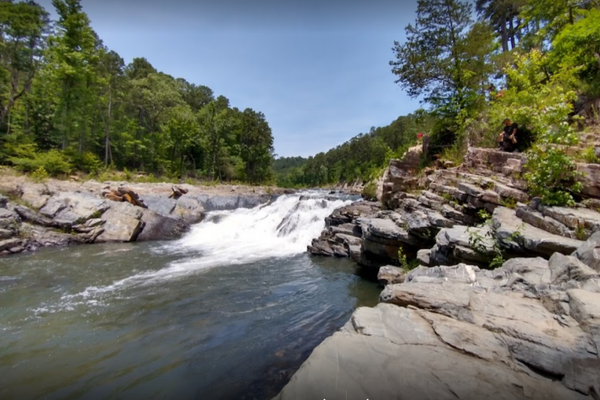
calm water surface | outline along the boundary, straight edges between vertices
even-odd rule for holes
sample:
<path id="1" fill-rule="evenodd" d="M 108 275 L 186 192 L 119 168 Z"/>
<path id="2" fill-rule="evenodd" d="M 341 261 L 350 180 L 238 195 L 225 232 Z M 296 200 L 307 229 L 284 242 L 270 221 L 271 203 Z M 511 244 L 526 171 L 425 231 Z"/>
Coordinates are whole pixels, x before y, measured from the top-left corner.
<path id="1" fill-rule="evenodd" d="M 128 244 L 94 245 L 45 250 L 32 254 L 0 259 L 0 399 L 224 399 L 269 399 L 279 391 L 316 345 L 343 325 L 357 306 L 376 304 L 380 290 L 377 285 L 357 277 L 355 264 L 348 260 L 310 257 L 304 251 L 307 238 L 316 236 L 323 227 L 323 217 L 344 203 L 317 199 L 302 202 L 295 196 L 284 196 L 274 204 L 260 209 L 214 213 L 180 241 Z"/>

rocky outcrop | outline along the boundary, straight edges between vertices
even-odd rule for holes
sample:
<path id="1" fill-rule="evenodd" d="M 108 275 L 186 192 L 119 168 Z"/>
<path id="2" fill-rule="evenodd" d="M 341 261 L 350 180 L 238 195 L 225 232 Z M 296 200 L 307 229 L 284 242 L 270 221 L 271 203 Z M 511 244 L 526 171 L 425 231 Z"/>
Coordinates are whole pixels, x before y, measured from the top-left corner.
<path id="1" fill-rule="evenodd" d="M 597 235 L 577 249 L 573 257 L 554 252 L 549 261 L 542 258 L 513 258 L 496 270 L 484 270 L 475 265 L 459 264 L 454 266 L 420 267 L 403 276 L 402 283 L 396 283 L 393 270 L 381 275 L 387 285 L 380 296 L 381 303 L 374 308 L 358 308 L 344 327 L 317 347 L 276 399 L 298 400 L 307 398 L 356 399 L 378 398 L 453 399 L 509 398 L 518 399 L 596 399 L 600 389 L 600 279 L 597 271 L 576 257 L 585 258 L 599 244 Z"/>
<path id="2" fill-rule="evenodd" d="M 594 232 L 600 230 L 600 202 L 591 198 L 586 205 L 573 208 L 544 206 L 536 199 L 531 199 L 525 190 L 527 184 L 520 178 L 525 160 L 522 154 L 507 153 L 494 150 L 470 148 L 463 166 L 434 170 L 426 170 L 419 178 L 415 174 L 419 151 L 408 151 L 406 160 L 391 162 L 386 174 L 387 180 L 383 185 L 383 208 L 373 207 L 370 213 L 362 212 L 360 220 L 352 220 L 352 239 L 336 235 L 334 231 L 328 230 L 308 248 L 314 254 L 344 256 L 350 256 L 363 266 L 373 268 L 398 262 L 398 250 L 426 266 L 447 265 L 464 262 L 482 266 L 489 265 L 491 261 L 523 256 L 548 258 L 555 252 L 570 254 Z"/>
<path id="3" fill-rule="evenodd" d="M 6 196 L 0 196 L 0 256 L 28 250 L 34 250 L 40 247 L 99 242 L 122 242 L 173 239 L 179 237 L 193 224 L 201 221 L 208 210 L 227 210 L 243 207 L 250 208 L 271 201 L 272 195 L 259 188 L 228 187 L 214 188 L 199 188 L 189 185 L 178 185 L 179 195 L 177 199 L 172 198 L 174 192 L 171 184 L 132 184 L 88 181 L 83 183 L 50 180 L 43 184 L 30 182 L 22 177 L 14 181 L 0 182 L 0 190 L 11 195 L 11 202 Z M 136 201 L 129 202 L 129 197 Z"/>

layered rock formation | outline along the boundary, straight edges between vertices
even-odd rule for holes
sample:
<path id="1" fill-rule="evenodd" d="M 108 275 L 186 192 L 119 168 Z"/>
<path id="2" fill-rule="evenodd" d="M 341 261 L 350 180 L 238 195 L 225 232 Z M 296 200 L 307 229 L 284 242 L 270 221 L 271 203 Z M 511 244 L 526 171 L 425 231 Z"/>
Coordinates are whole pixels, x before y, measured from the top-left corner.
<path id="1" fill-rule="evenodd" d="M 391 267 L 380 269 L 380 281 L 388 283 L 380 297 L 381 303 L 374 308 L 358 308 L 344 328 L 318 346 L 277 398 L 282 400 L 327 399 L 536 399 L 598 399 L 600 386 L 600 233 L 596 233 L 570 256 L 555 252 L 548 261 L 542 258 L 513 258 L 496 270 L 483 270 L 474 265 L 460 264 L 454 266 L 420 267 L 405 275 Z"/>
<path id="2" fill-rule="evenodd" d="M 600 213 L 596 211 L 599 202 L 593 197 L 576 208 L 542 206 L 537 199 L 530 199 L 525 190 L 525 182 L 519 177 L 524 163 L 523 155 L 501 152 L 489 149 L 470 149 L 464 164 L 460 167 L 435 170 L 425 170 L 420 176 L 396 171 L 397 165 L 402 164 L 412 172 L 416 166 L 414 156 L 402 162 L 391 162 L 381 199 L 383 206 L 370 202 L 368 207 L 359 203 L 346 207 L 342 212 L 346 219 L 331 218 L 326 221 L 326 230 L 308 247 L 311 253 L 321 255 L 350 256 L 364 267 L 376 267 L 397 262 L 397 253 L 400 248 L 410 257 L 417 257 L 421 264 L 429 266 L 446 265 L 462 262 L 487 265 L 494 259 L 524 256 L 540 256 L 548 258 L 555 252 L 569 254 L 594 232 L 600 229 Z M 339 224 L 343 224 L 344 233 L 340 231 Z"/>
<path id="3" fill-rule="evenodd" d="M 415 156 L 392 162 L 385 175 L 380 206 L 374 203 L 350 205 L 334 213 L 322 235 L 308 247 L 313 254 L 343 256 L 348 255 L 364 267 L 379 270 L 378 279 L 385 287 L 375 308 L 358 308 L 344 328 L 318 346 L 276 399 L 307 399 L 600 399 L 600 222 L 597 165 L 578 164 L 578 170 L 585 171 L 583 196 L 588 198 L 574 208 L 544 206 L 527 195 L 521 175 L 525 161 L 523 155 L 475 148 L 469 150 L 464 164 L 456 168 L 440 165 L 438 170 L 428 169 L 415 176 Z M 415 258 L 422 265 L 410 271 L 390 264 L 399 265 L 398 249 L 409 258 Z"/>
<path id="4" fill-rule="evenodd" d="M 32 183 L 23 178 L 0 182 L 0 190 L 11 197 L 0 196 L 0 255 L 6 255 L 47 246 L 55 246 L 79 243 L 126 242 L 177 238 L 193 224 L 199 222 L 207 211 L 254 207 L 272 200 L 272 195 L 260 188 L 255 189 L 241 187 L 201 188 L 189 185 L 180 185 L 188 193 L 176 199 L 168 198 L 172 193 L 172 184 L 127 184 L 123 182 L 101 182 L 90 181 L 83 183 L 50 180 L 46 183 Z M 113 201 L 102 194 L 125 186 L 139 197 L 140 202 L 145 208 L 125 202 Z"/>

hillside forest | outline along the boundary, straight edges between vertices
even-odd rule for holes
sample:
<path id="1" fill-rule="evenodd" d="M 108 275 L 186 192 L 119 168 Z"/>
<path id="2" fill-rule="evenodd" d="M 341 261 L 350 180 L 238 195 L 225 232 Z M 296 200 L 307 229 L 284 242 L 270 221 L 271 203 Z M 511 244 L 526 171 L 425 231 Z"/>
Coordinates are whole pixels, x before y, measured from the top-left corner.
<path id="1" fill-rule="evenodd" d="M 273 136 L 265 115 L 258 111 L 233 107 L 224 95 L 215 95 L 211 89 L 158 71 L 144 58 L 135 58 L 127 66 L 117 53 L 107 48 L 92 28 L 79 0 L 52 0 L 59 20 L 51 22 L 48 12 L 32 1 L 0 0 L 0 163 L 31 173 L 62 175 L 78 171 L 93 175 L 106 170 L 122 170 L 177 178 L 190 177 L 210 180 L 276 184 L 287 187 L 328 186 L 339 183 L 368 182 L 380 175 L 390 158 L 399 157 L 425 134 L 430 138 L 430 150 L 423 166 L 438 158 L 461 162 L 468 146 L 496 147 L 503 120 L 508 117 L 520 125 L 519 151 L 527 152 L 530 190 L 549 204 L 570 204 L 578 188 L 573 162 L 579 158 L 591 163 L 599 160 L 591 147 L 574 154 L 569 149 L 577 145 L 582 131 L 597 129 L 600 98 L 600 0 L 419 0 L 415 21 L 405 27 L 406 41 L 391 43 L 390 84 L 396 83 L 411 96 L 422 101 L 422 108 L 383 127 L 375 127 L 330 150 L 308 158 L 292 157 L 274 159 Z"/>
<path id="2" fill-rule="evenodd" d="M 122 170 L 172 177 L 190 176 L 212 180 L 233 180 L 255 183 L 272 181 L 273 136 L 264 114 L 249 108 L 241 110 L 231 105 L 225 96 L 215 94 L 209 87 L 188 82 L 158 71 L 144 58 L 135 58 L 128 64 L 114 51 L 107 48 L 92 28 L 79 0 L 52 0 L 59 20 L 51 22 L 48 12 L 33 1 L 0 0 L 0 163 L 40 175 L 63 175 L 75 172 L 97 174 L 103 170 Z"/>

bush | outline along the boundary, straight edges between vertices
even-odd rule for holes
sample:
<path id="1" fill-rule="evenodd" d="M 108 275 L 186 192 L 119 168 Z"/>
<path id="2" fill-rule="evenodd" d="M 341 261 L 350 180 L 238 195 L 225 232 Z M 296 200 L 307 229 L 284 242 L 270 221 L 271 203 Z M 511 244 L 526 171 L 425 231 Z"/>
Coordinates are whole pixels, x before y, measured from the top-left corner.
<path id="1" fill-rule="evenodd" d="M 11 157 L 10 162 L 19 170 L 23 172 L 32 172 L 38 170 L 41 166 L 49 174 L 53 176 L 70 173 L 72 166 L 67 160 L 63 152 L 54 149 L 47 152 L 34 153 L 31 157 L 27 158 Z"/>
<path id="2" fill-rule="evenodd" d="M 76 154 L 71 157 L 72 163 L 76 170 L 81 171 L 87 173 L 97 173 L 102 166 L 102 162 L 98 156 L 90 152 L 82 152 L 84 153 Z"/>
<path id="3" fill-rule="evenodd" d="M 433 128 L 430 136 L 430 140 L 427 157 L 431 160 L 437 155 L 441 155 L 453 146 L 454 146 L 457 140 L 457 133 L 459 128 L 455 117 L 444 117 L 436 122 Z"/>
<path id="4" fill-rule="evenodd" d="M 363 189 L 362 193 L 362 197 L 367 200 L 372 201 L 376 201 L 377 197 L 377 185 L 375 181 L 370 181 Z"/>

